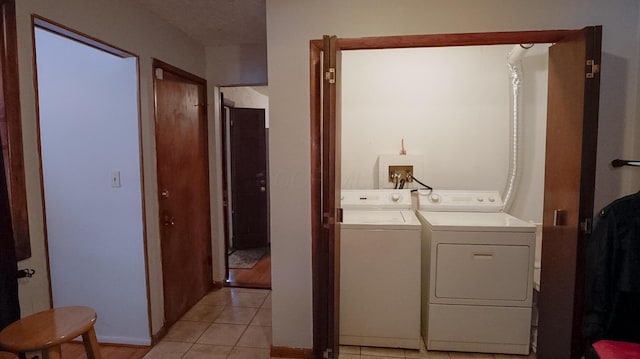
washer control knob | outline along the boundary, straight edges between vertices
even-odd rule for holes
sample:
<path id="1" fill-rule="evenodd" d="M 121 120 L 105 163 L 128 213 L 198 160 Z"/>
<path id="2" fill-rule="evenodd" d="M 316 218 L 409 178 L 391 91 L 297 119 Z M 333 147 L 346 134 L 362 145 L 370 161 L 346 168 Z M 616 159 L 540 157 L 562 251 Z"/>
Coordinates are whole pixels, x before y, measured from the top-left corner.
<path id="1" fill-rule="evenodd" d="M 489 202 L 495 202 L 495 198 L 492 196 L 491 196 L 488 198 Z"/>
<path id="2" fill-rule="evenodd" d="M 398 193 L 393 193 L 391 197 L 392 201 L 397 202 L 399 201 L 401 197 L 400 196 Z"/>
<path id="3" fill-rule="evenodd" d="M 431 202 L 437 203 L 440 202 L 440 196 L 437 194 L 431 194 L 429 198 L 430 198 Z"/>
<path id="4" fill-rule="evenodd" d="M 476 199 L 480 202 L 483 202 L 484 200 L 484 198 L 480 196 Z"/>

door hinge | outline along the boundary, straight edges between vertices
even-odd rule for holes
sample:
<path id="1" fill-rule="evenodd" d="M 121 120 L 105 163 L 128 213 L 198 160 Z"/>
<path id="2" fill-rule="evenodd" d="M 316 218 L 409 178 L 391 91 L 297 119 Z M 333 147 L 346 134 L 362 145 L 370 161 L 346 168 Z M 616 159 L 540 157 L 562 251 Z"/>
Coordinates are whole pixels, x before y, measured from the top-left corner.
<path id="1" fill-rule="evenodd" d="M 343 223 L 343 217 L 344 213 L 342 208 L 337 208 L 337 218 L 336 222 L 339 223 Z"/>
<path id="2" fill-rule="evenodd" d="M 332 84 L 336 82 L 336 72 L 335 68 L 329 68 L 329 71 L 325 72 L 325 80 L 328 80 L 330 84 Z"/>
<path id="3" fill-rule="evenodd" d="M 326 359 L 333 359 L 333 349 L 329 348 L 327 348 L 323 353 L 323 358 Z"/>
<path id="4" fill-rule="evenodd" d="M 323 213 L 323 227 L 327 229 L 331 227 L 331 225 L 335 224 L 335 218 L 329 215 L 329 213 L 325 213 L 324 215 Z"/>
<path id="5" fill-rule="evenodd" d="M 592 59 L 586 61 L 586 66 L 591 68 L 587 69 L 586 76 L 586 78 L 590 78 L 588 79 L 594 78 L 595 74 L 599 73 L 600 69 L 599 64 L 596 64 L 594 60 Z"/>
<path id="6" fill-rule="evenodd" d="M 584 218 L 580 223 L 580 230 L 584 233 L 588 235 L 592 233 L 593 221 L 591 218 Z"/>
<path id="7" fill-rule="evenodd" d="M 567 220 L 568 212 L 565 210 L 559 209 L 555 209 L 553 215 L 553 226 L 564 226 L 567 224 Z"/>

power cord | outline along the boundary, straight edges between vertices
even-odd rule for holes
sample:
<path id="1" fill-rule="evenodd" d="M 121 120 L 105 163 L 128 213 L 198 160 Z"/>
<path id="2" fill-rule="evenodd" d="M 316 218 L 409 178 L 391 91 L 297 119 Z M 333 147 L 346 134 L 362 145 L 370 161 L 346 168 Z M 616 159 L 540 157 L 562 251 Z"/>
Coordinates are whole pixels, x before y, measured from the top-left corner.
<path id="1" fill-rule="evenodd" d="M 430 190 L 429 191 L 429 195 L 433 190 L 434 189 L 430 186 L 425 184 L 411 174 L 406 175 L 411 178 L 424 187 L 424 189 Z M 414 189 L 410 191 L 413 192 L 419 191 L 417 190 L 419 189 Z"/>

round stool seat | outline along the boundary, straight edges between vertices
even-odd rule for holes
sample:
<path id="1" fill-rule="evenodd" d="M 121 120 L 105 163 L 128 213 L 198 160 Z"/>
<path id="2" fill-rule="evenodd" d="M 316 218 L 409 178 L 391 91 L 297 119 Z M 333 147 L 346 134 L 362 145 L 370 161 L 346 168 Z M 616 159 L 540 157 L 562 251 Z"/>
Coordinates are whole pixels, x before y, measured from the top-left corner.
<path id="1" fill-rule="evenodd" d="M 36 351 L 45 351 L 51 354 L 50 357 L 59 357 L 60 345 L 82 335 L 89 358 L 100 357 L 98 345 L 93 327 L 97 317 L 95 311 L 88 307 L 76 306 L 61 307 L 39 312 L 21 319 L 11 324 L 0 332 L 0 346 L 4 350 L 16 353 L 22 353 Z"/>

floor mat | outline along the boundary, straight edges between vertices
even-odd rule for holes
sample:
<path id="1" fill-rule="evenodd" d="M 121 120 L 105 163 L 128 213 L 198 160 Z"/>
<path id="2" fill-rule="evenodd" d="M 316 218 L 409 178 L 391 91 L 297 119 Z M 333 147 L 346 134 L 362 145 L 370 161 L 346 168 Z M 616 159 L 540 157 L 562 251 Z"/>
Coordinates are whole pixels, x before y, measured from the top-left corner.
<path id="1" fill-rule="evenodd" d="M 249 269 L 253 268 L 258 261 L 270 253 L 270 247 L 261 247 L 257 248 L 245 249 L 236 250 L 229 255 L 229 269 Z"/>

